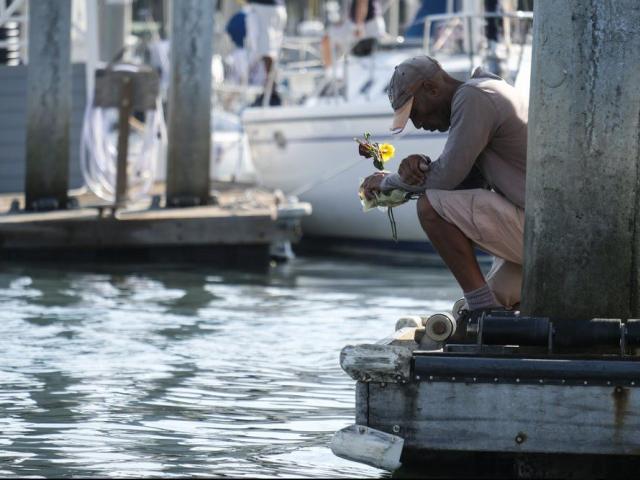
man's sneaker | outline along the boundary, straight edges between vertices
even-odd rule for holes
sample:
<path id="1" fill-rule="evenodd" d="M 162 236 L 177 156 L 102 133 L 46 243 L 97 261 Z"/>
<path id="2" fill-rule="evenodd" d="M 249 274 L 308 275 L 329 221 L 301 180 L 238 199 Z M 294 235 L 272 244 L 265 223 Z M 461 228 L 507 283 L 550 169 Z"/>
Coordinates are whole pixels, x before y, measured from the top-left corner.
<path id="1" fill-rule="evenodd" d="M 464 311 L 468 311 L 468 307 L 465 298 L 459 298 L 454 304 L 452 308 L 452 314 L 454 318 L 456 321 L 462 316 Z"/>

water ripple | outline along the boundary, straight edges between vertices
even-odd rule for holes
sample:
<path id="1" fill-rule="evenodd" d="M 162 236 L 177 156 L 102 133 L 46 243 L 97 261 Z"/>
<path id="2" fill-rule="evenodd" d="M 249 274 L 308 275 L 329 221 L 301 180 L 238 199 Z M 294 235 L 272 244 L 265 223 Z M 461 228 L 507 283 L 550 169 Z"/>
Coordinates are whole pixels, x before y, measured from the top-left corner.
<path id="1" fill-rule="evenodd" d="M 376 340 L 388 334 L 399 315 L 422 314 L 447 308 L 459 293 L 446 271 L 300 259 L 293 264 L 264 274 L 217 272 L 205 269 L 89 267 L 61 273 L 46 267 L 11 267 L 0 273 L 0 320 L 5 328 L 0 344 L 2 390 L 0 394 L 0 477 L 56 477 L 60 476 L 139 477 L 231 476 L 236 477 L 382 477 L 384 472 L 334 457 L 327 446 L 333 432 L 354 421 L 354 384 L 338 366 L 338 353 L 345 344 Z"/>

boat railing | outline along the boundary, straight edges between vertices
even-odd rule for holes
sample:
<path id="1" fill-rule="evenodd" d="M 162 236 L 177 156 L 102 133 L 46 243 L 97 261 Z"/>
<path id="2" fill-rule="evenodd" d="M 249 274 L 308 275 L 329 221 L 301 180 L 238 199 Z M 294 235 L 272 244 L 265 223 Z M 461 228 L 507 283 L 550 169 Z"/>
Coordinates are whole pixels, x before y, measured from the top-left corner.
<path id="1" fill-rule="evenodd" d="M 512 53 L 512 47 L 517 44 L 521 58 L 525 43 L 530 40 L 530 24 L 533 19 L 533 11 L 504 11 L 502 12 L 459 12 L 427 15 L 420 21 L 424 23 L 424 32 L 421 44 L 414 45 L 410 42 L 387 42 L 382 44 L 382 48 L 404 48 L 413 46 L 422 47 L 425 54 L 433 56 L 445 54 L 458 54 L 467 55 L 469 59 L 469 75 L 478 62 L 487 61 L 489 56 L 496 53 L 490 50 L 488 43 L 483 41 L 486 37 L 483 33 L 484 23 L 478 22 L 493 19 L 502 20 L 502 32 L 498 43 L 504 47 L 503 55 L 508 58 Z M 283 52 L 276 71 L 268 83 L 267 92 L 273 90 L 277 75 L 279 81 L 285 80 L 294 83 L 297 77 L 306 77 L 305 82 L 315 84 L 314 88 L 299 97 L 309 97 L 320 95 L 337 98 L 346 96 L 349 81 L 347 77 L 349 58 L 348 50 L 339 57 L 332 51 L 332 65 L 328 66 L 322 54 L 320 37 L 286 37 L 283 46 Z M 372 58 L 369 74 L 372 84 L 376 73 L 375 58 Z M 299 103 L 300 98 L 291 97 L 292 103 Z M 264 102 L 263 106 L 267 106 L 268 96 L 264 94 Z"/>
<path id="2" fill-rule="evenodd" d="M 272 91 L 275 86 L 276 77 L 287 82 L 291 85 L 303 78 L 305 83 L 313 86 L 300 97 L 317 95 L 325 86 L 333 82 L 336 78 L 327 78 L 321 47 L 322 38 L 314 36 L 306 37 L 300 37 L 286 36 L 283 42 L 280 60 L 272 71 L 263 96 L 263 106 L 267 106 Z M 295 103 L 299 102 L 301 98 L 290 98 Z"/>
<path id="3" fill-rule="evenodd" d="M 464 40 L 463 52 L 466 51 L 471 63 L 480 52 L 479 44 L 475 39 L 474 33 L 478 31 L 477 20 L 487 20 L 494 19 L 503 21 L 503 31 L 501 43 L 505 46 L 508 57 L 513 43 L 513 34 L 511 26 L 512 21 L 517 22 L 519 41 L 521 48 L 526 39 L 526 31 L 522 28 L 524 22 L 533 22 L 533 11 L 515 11 L 513 12 L 485 12 L 481 13 L 467 12 L 459 12 L 428 15 L 424 17 L 424 31 L 422 45 L 426 55 L 435 56 L 445 48 L 453 39 Z M 432 31 L 434 26 L 441 30 L 434 35 Z M 459 28 L 464 29 L 464 35 L 460 35 Z"/>

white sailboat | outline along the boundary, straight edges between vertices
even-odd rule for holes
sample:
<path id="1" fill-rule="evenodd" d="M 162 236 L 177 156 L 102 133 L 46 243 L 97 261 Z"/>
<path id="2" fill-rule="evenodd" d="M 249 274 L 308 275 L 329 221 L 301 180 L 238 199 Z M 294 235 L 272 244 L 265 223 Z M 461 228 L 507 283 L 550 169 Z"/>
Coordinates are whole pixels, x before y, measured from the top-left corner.
<path id="1" fill-rule="evenodd" d="M 423 153 L 436 160 L 446 141 L 447 133 L 416 131 L 411 124 L 400 137 L 393 138 L 389 130 L 393 113 L 387 97 L 386 89 L 395 65 L 412 55 L 426 53 L 422 46 L 410 48 L 398 46 L 382 48 L 369 57 L 348 57 L 344 65 L 347 82 L 341 95 L 310 97 L 300 104 L 269 108 L 253 108 L 245 110 L 243 118 L 258 181 L 267 188 L 278 188 L 288 195 L 294 195 L 313 205 L 313 214 L 303 221 L 304 238 L 311 237 L 348 244 L 385 246 L 392 243 L 388 215 L 375 211 L 363 213 L 357 193 L 360 181 L 374 171 L 370 160 L 358 156 L 354 137 L 361 137 L 365 131 L 370 132 L 374 141 L 394 143 L 397 156 L 386 166 L 391 170 L 396 168 L 400 160 L 411 153 Z M 399 242 L 406 249 L 425 249 L 426 237 L 417 222 L 414 203 L 410 202 L 394 209 Z M 506 56 L 504 66 L 508 76 L 522 91 L 528 91 L 530 45 L 523 43 L 511 48 L 511 54 Z M 458 78 L 468 78 L 473 68 L 485 62 L 480 52 L 472 50 L 454 54 L 435 54 L 445 70 Z M 452 25 L 472 25 L 471 21 L 496 14 L 458 14 L 437 15 L 426 18 L 428 32 L 432 22 L 444 21 L 443 30 Z M 514 12 L 506 17 L 531 20 L 531 12 Z"/>

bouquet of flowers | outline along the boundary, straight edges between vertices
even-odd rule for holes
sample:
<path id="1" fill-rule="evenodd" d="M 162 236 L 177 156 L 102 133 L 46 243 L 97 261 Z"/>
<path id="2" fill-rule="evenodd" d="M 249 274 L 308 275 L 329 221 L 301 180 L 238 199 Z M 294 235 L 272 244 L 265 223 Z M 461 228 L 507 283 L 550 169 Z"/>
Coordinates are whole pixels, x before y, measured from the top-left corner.
<path id="1" fill-rule="evenodd" d="M 360 188 L 358 193 L 363 209 L 365 212 L 374 208 L 378 208 L 383 210 L 388 208 L 389 209 L 404 204 L 412 197 L 412 193 L 399 189 L 394 189 L 390 191 L 377 193 L 373 199 L 367 199 L 364 193 L 364 190 L 361 183 Z"/>
<path id="2" fill-rule="evenodd" d="M 359 145 L 359 154 L 366 158 L 373 158 L 373 164 L 375 168 L 382 171 L 384 168 L 384 164 L 392 158 L 395 154 L 395 149 L 393 145 L 384 143 L 380 144 L 376 142 L 371 142 L 371 136 L 369 132 L 365 132 L 363 139 L 356 138 L 354 139 Z"/>
<path id="3" fill-rule="evenodd" d="M 356 138 L 354 139 L 359 145 L 359 154 L 366 158 L 372 158 L 374 167 L 380 171 L 384 171 L 384 164 L 390 160 L 395 154 L 395 149 L 393 145 L 385 143 L 380 144 L 376 142 L 372 142 L 370 133 L 365 132 L 363 139 Z M 386 192 L 376 193 L 374 199 L 367 199 L 361 182 L 358 194 L 364 211 L 377 207 L 383 209 L 390 208 L 401 205 L 407 201 L 411 194 L 403 190 L 396 189 Z"/>

